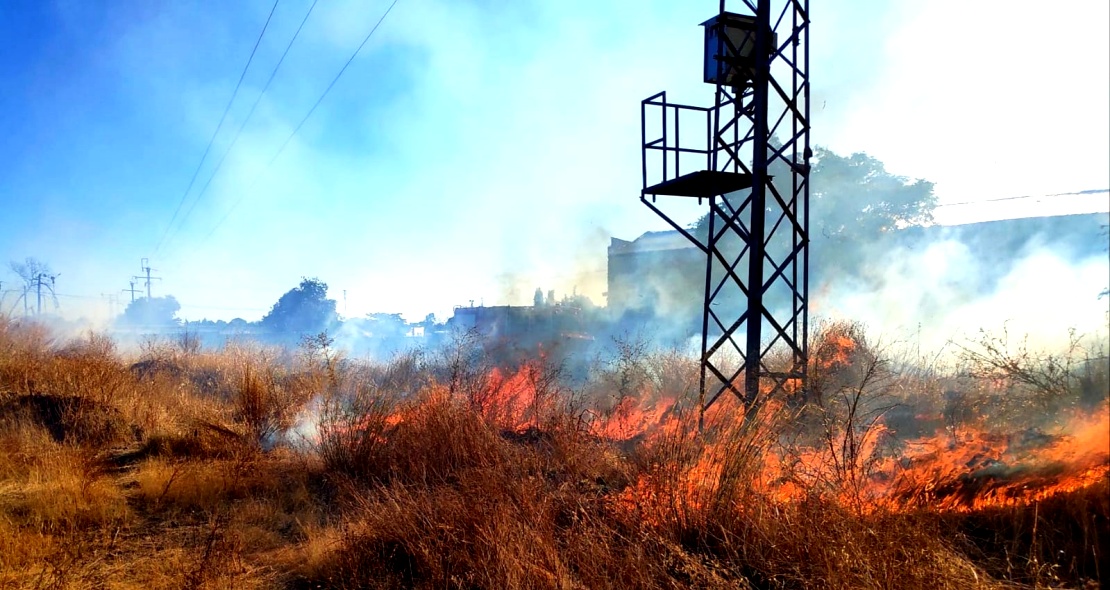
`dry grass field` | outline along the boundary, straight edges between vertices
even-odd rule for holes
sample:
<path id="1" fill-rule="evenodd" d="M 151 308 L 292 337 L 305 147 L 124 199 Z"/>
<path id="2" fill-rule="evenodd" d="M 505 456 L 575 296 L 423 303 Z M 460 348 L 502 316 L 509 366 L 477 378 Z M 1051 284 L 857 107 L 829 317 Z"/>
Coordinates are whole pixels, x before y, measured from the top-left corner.
<path id="1" fill-rule="evenodd" d="M 234 343 L 212 352 L 173 342 L 149 343 L 133 354 L 122 354 L 110 339 L 93 333 L 67 342 L 33 324 L 0 318 L 0 588 L 1016 588 L 1095 588 L 1110 582 L 1110 489 L 1106 360 L 1078 349 L 1056 356 L 1012 349 L 991 337 L 966 348 L 962 366 L 942 372 L 893 361 L 851 325 L 827 325 L 813 341 L 813 385 L 807 395 L 770 396 L 743 420 L 732 403 L 718 404 L 699 435 L 693 403 L 697 366 L 695 360 L 624 343 L 583 382 L 568 379 L 559 362 L 540 356 L 512 366 L 497 366 L 472 339 L 379 364 L 345 359 L 321 336 L 290 352 Z"/>

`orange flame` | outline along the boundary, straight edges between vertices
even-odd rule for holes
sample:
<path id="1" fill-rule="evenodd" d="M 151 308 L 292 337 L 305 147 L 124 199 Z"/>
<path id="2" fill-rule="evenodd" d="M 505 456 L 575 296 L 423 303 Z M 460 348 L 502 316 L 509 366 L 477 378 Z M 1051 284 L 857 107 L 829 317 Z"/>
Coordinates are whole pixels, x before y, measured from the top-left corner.
<path id="1" fill-rule="evenodd" d="M 1004 435 L 970 427 L 956 435 L 944 431 L 899 443 L 895 455 L 880 447 L 893 436 L 880 421 L 856 445 L 851 458 L 831 444 L 802 448 L 779 441 L 775 422 L 788 419 L 790 410 L 778 397 L 767 395 L 758 412 L 745 417 L 741 401 L 727 392 L 704 417 L 705 434 L 697 434 L 697 408 L 685 407 L 675 398 L 641 392 L 621 398 L 611 410 L 591 417 L 587 430 L 598 438 L 624 443 L 631 441 L 686 453 L 673 463 L 656 465 L 611 499 L 616 507 L 651 523 L 690 517 L 735 490 L 729 487 L 738 485 L 775 503 L 797 502 L 817 493 L 860 511 L 934 509 L 961 511 L 1026 504 L 1103 482 L 1110 476 L 1110 406 L 1069 416 L 1058 431 L 1044 432 L 1034 429 Z M 555 404 L 539 363 L 526 363 L 511 372 L 495 369 L 489 372 L 473 391 L 463 394 L 472 409 L 497 428 L 518 431 L 544 427 L 543 419 Z M 859 344 L 847 334 L 827 335 L 813 359 L 820 366 L 833 368 L 850 363 Z M 387 418 L 390 427 L 404 420 L 400 412 Z"/>
<path id="2" fill-rule="evenodd" d="M 1078 490 L 1102 481 L 1110 474 L 1110 408 L 1104 407 L 1090 414 L 1078 414 L 1069 418 L 1060 435 L 1054 437 L 1035 431 L 1017 435 L 1003 436 L 974 431 L 955 437 L 945 434 L 909 442 L 902 462 L 905 466 L 898 474 L 890 495 L 892 501 L 904 505 L 928 505 L 949 510 L 972 510 L 992 506 L 1009 506 L 1034 502 L 1062 493 Z"/>

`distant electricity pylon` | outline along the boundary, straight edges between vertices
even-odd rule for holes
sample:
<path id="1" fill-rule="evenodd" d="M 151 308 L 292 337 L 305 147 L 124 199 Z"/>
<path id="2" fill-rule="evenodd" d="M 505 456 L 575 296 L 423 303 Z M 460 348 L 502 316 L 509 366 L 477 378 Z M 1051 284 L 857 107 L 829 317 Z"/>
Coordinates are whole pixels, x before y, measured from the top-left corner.
<path id="1" fill-rule="evenodd" d="M 641 200 L 706 254 L 701 344 L 700 408 L 702 415 L 726 391 L 737 395 L 749 410 L 763 398 L 778 391 L 798 391 L 806 387 L 808 351 L 808 281 L 810 141 L 808 0 L 741 0 L 741 12 L 727 12 L 725 0 L 721 0 L 718 15 L 703 23 L 705 36 L 703 80 L 715 86 L 715 103 L 707 107 L 668 103 L 665 91 L 649 97 L 641 104 L 643 181 Z M 710 209 L 704 224 L 694 231 L 677 223 L 655 203 L 657 196 L 695 197 L 699 204 L 706 200 Z"/>
<path id="2" fill-rule="evenodd" d="M 101 297 L 107 300 L 109 311 L 109 316 L 113 319 L 116 315 L 116 307 L 119 303 L 119 299 L 118 295 L 113 293 L 107 294 L 105 293 L 101 293 Z"/>
<path id="3" fill-rule="evenodd" d="M 135 300 L 135 293 L 139 293 L 143 292 L 139 289 L 136 289 L 134 280 L 129 282 L 130 288 L 128 289 L 123 289 L 122 292 L 126 292 L 130 293 L 130 300 L 133 304 Z"/>
<path id="4" fill-rule="evenodd" d="M 155 277 L 151 276 L 152 269 L 149 267 L 149 258 L 141 258 L 141 267 L 145 275 L 133 276 L 132 278 L 136 280 L 145 278 L 145 285 L 148 299 L 151 299 L 151 284 L 152 280 L 161 280 L 161 277 Z M 134 284 L 132 282 L 132 288 L 134 288 Z"/>

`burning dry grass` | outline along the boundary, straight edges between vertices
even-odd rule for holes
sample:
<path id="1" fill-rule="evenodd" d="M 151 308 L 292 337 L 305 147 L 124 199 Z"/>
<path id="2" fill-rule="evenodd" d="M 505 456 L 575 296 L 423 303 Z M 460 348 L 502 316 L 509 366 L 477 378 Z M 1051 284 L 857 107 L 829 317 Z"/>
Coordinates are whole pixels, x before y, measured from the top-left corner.
<path id="1" fill-rule="evenodd" d="M 216 353 L 152 345 L 131 365 L 101 336 L 58 344 L 39 328 L 0 319 L 0 586 L 18 588 L 264 588 L 939 588 L 1072 587 L 1106 580 L 1101 561 L 1110 549 L 1106 372 L 1090 365 L 1077 367 L 1074 388 L 1059 373 L 1041 382 L 1026 358 L 1021 380 L 925 376 L 896 368 L 852 326 L 837 325 L 814 340 L 814 385 L 805 398 L 770 399 L 742 421 L 734 399 L 716 406 L 700 434 L 689 390 L 697 366 L 688 359 L 626 342 L 583 388 L 568 389 L 558 367 L 542 356 L 516 367 L 495 367 L 471 347 L 433 356 L 409 355 L 386 365 L 350 364 L 319 337 L 296 354 L 237 345 Z M 1030 405 L 1053 404 L 1053 418 L 1028 421 Z"/>

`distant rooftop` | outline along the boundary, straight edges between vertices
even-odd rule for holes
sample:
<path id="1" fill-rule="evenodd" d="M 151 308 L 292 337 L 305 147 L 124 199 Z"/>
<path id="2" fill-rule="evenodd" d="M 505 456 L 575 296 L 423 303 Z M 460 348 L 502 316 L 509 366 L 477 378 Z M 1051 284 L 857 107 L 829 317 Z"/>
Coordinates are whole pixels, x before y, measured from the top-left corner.
<path id="1" fill-rule="evenodd" d="M 1052 217 L 1068 215 L 1110 212 L 1110 189 L 1093 189 L 1076 192 L 1033 196 L 1019 196 L 940 204 L 934 212 L 935 222 L 939 225 L 959 225 L 982 222 L 1039 217 Z"/>
<path id="2" fill-rule="evenodd" d="M 1030 220 L 1033 224 L 1040 220 L 1046 223 L 1058 223 L 1069 224 L 1089 216 L 1097 220 L 1098 215 L 1110 216 L 1110 190 L 1103 189 L 1096 191 L 1086 191 L 1082 193 L 1069 193 L 1069 195 L 1088 195 L 1102 199 L 1102 209 L 1071 211 L 1048 215 L 1043 214 L 1015 215 L 1008 217 L 988 217 L 979 219 L 961 220 L 955 222 L 942 218 L 938 208 L 937 223 L 931 226 L 934 230 L 945 231 L 943 227 L 950 227 L 956 232 L 972 226 L 986 227 L 995 225 L 1006 226 L 1006 222 L 1017 222 L 1021 220 Z M 612 237 L 609 249 L 609 256 L 627 253 L 685 249 L 694 247 L 682 234 L 673 230 L 646 232 L 632 241 Z M 1051 198 L 1059 195 L 1049 195 L 1041 198 Z"/>
<path id="3" fill-rule="evenodd" d="M 609 248 L 610 255 L 633 251 L 637 252 L 674 250 L 694 247 L 686 237 L 674 230 L 663 231 L 647 232 L 632 241 L 623 240 L 616 238 L 612 238 Z"/>

